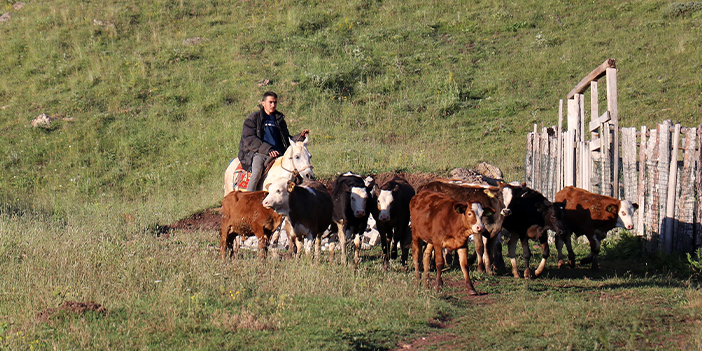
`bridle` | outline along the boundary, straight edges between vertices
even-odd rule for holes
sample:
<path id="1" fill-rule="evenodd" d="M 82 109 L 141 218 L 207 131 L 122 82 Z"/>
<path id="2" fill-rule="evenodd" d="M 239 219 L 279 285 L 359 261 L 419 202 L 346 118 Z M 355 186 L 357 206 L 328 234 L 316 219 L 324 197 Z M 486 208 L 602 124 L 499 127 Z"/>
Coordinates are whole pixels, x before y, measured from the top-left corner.
<path id="1" fill-rule="evenodd" d="M 307 169 L 311 169 L 314 167 L 310 164 L 305 166 L 300 169 L 297 168 L 293 160 L 293 155 L 292 148 L 295 146 L 291 145 L 288 149 L 292 150 L 291 151 L 289 157 L 285 157 L 285 159 L 290 160 L 290 164 L 291 164 L 293 169 L 291 170 L 285 168 L 284 163 L 285 162 L 281 162 L 281 168 L 286 171 L 290 173 L 294 174 L 294 172 L 297 172 L 298 174 Z M 286 149 L 286 153 L 284 155 L 288 153 Z"/>

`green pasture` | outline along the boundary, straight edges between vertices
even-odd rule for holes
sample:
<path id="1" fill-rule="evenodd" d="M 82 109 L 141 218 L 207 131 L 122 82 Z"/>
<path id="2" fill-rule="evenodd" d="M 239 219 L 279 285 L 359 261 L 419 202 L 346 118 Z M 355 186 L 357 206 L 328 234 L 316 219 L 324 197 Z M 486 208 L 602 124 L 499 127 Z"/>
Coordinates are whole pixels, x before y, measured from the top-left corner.
<path id="1" fill-rule="evenodd" d="M 613 240 L 598 275 L 582 268 L 557 270 L 551 260 L 547 276 L 529 282 L 474 274 L 477 289 L 487 295 L 469 299 L 456 285 L 461 273 L 451 269 L 446 276 L 454 283 L 438 293 L 415 283 L 412 274 L 395 265 L 386 274 L 370 252 L 359 269 L 323 262 L 245 258 L 223 264 L 216 257 L 216 231 L 175 232 L 160 238 L 156 228 L 221 203 L 223 171 L 237 152 L 242 123 L 266 90 L 276 91 L 292 133 L 309 128 L 315 173 L 328 179 L 348 170 L 369 175 L 392 171 L 442 173 L 486 161 L 501 168 L 509 181 L 523 181 L 526 133 L 534 127 L 557 124 L 558 102 L 579 80 L 609 57 L 617 60 L 620 126 L 653 126 L 668 118 L 687 127 L 699 125 L 702 100 L 702 3 L 658 1 L 493 1 L 289 0 L 269 1 L 167 0 L 33 0 L 19 7 L 15 0 L 0 0 L 0 75 L 0 349 L 140 349 L 394 349 L 417 338 L 442 334 L 427 349 L 528 349 L 700 349 L 701 313 L 697 258 L 644 256 L 634 239 Z M 49 313 L 67 301 L 97 302 L 108 312 Z M 31 121 L 43 112 L 55 119 L 47 128 L 32 128 Z"/>

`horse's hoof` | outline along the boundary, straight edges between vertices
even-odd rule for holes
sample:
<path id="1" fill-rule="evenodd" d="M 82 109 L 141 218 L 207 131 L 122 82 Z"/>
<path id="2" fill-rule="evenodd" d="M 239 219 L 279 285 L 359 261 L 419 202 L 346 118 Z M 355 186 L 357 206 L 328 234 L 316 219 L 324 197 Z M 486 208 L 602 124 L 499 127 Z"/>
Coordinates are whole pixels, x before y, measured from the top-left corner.
<path id="1" fill-rule="evenodd" d="M 473 289 L 469 289 L 468 291 L 468 295 L 471 296 L 476 296 L 480 295 L 477 291 Z"/>

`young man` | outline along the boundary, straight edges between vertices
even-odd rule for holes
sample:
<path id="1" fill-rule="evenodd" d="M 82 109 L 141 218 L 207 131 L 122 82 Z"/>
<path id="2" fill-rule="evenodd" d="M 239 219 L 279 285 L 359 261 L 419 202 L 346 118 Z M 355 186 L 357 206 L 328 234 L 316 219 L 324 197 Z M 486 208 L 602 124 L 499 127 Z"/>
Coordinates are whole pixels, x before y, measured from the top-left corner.
<path id="1" fill-rule="evenodd" d="M 242 132 L 238 155 L 242 168 L 251 173 L 251 177 L 246 191 L 255 191 L 267 161 L 271 158 L 281 156 L 289 146 L 290 137 L 284 115 L 276 110 L 277 104 L 277 95 L 273 92 L 269 91 L 263 94 L 260 110 L 252 113 L 245 119 Z M 296 136 L 295 141 L 299 137 L 306 138 L 310 130 L 305 130 Z"/>

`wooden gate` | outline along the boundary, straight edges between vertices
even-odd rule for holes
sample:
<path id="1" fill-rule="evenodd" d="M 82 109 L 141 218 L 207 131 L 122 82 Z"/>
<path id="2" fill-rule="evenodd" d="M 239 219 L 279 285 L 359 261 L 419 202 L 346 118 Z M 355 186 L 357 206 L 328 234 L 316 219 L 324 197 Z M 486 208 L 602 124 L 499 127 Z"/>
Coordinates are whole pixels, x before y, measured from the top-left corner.
<path id="1" fill-rule="evenodd" d="M 563 100 L 560 100 L 558 126 L 544 127 L 540 132 L 535 124 L 534 132 L 528 133 L 525 169 L 525 181 L 527 185 L 541 192 L 548 198 L 553 200 L 557 191 L 568 185 L 572 185 L 597 193 L 631 201 L 639 204 L 635 232 L 647 239 L 649 251 L 680 252 L 689 252 L 702 245 L 702 228 L 700 224 L 702 208 L 697 200 L 702 192 L 702 156 L 700 152 L 702 137 L 702 125 L 695 127 L 682 127 L 667 120 L 650 129 L 645 126 L 638 128 L 620 128 L 617 103 L 616 67 L 614 59 L 609 59 L 580 81 L 567 96 L 567 130 L 563 130 Z M 599 113 L 598 79 L 606 77 L 606 111 Z M 590 108 L 586 113 L 584 92 L 590 92 Z M 590 121 L 585 123 L 585 115 L 590 114 Z"/>

